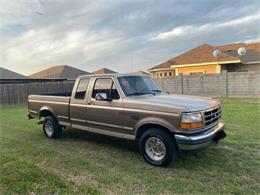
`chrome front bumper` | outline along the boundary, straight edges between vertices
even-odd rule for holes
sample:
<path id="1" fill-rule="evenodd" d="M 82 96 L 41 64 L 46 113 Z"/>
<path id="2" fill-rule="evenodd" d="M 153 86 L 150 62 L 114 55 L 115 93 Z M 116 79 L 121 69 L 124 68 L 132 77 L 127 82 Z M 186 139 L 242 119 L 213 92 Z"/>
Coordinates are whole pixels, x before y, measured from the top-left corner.
<path id="1" fill-rule="evenodd" d="M 182 150 L 193 150 L 203 148 L 208 146 L 214 142 L 218 142 L 219 140 L 224 138 L 226 135 L 224 131 L 224 124 L 223 122 L 219 122 L 217 125 L 208 130 L 204 132 L 191 135 L 184 135 L 176 134 L 174 135 L 179 149 Z"/>

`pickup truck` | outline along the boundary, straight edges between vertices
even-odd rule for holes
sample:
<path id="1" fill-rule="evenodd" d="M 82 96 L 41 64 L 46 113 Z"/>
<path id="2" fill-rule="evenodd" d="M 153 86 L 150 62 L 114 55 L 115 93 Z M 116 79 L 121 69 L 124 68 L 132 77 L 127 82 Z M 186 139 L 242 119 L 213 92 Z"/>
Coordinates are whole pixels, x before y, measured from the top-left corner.
<path id="1" fill-rule="evenodd" d="M 157 166 L 167 166 L 177 157 L 180 150 L 191 150 L 198 149 L 209 146 L 212 143 L 217 142 L 225 137 L 224 126 L 221 116 L 221 107 L 219 101 L 210 98 L 170 94 L 162 91 L 155 82 L 148 76 L 129 74 L 109 74 L 107 75 L 84 75 L 77 78 L 73 88 L 72 93 L 51 95 L 29 95 L 28 100 L 28 118 L 39 118 L 43 126 L 43 132 L 49 138 L 58 138 L 62 136 L 62 131 L 65 127 L 83 130 L 94 133 L 126 139 L 138 141 L 141 154 L 148 163 Z"/>

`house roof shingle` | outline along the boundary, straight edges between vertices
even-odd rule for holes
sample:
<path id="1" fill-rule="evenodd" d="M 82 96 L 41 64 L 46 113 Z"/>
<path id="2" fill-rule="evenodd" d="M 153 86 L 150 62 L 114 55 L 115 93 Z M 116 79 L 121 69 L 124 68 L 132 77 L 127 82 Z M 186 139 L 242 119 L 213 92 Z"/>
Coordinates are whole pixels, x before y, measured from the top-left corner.
<path id="1" fill-rule="evenodd" d="M 142 70 L 140 70 L 138 71 L 130 72 L 130 74 L 144 75 L 150 75 L 150 73 Z"/>
<path id="2" fill-rule="evenodd" d="M 102 68 L 97 70 L 92 72 L 91 74 L 113 74 L 118 73 L 114 71 L 106 68 Z"/>
<path id="3" fill-rule="evenodd" d="M 29 79 L 29 78 L 23 75 L 7 69 L 0 67 L 0 79 Z"/>
<path id="4" fill-rule="evenodd" d="M 207 44 L 203 44 L 184 53 L 180 55 L 170 59 L 150 69 L 150 70 L 159 69 L 169 68 L 173 65 L 195 64 L 198 63 L 217 62 L 236 61 L 240 60 L 245 63 L 260 61 L 260 43 L 254 43 L 248 44 L 242 43 L 238 43 L 236 44 L 230 44 L 226 45 L 214 46 Z M 247 54 L 241 57 L 238 56 L 237 51 L 240 47 L 245 47 L 247 50 Z M 217 60 L 212 54 L 215 49 L 219 49 L 221 52 L 221 57 Z"/>
<path id="5" fill-rule="evenodd" d="M 64 79 L 75 78 L 79 76 L 79 75 L 90 74 L 87 72 L 82 70 L 66 65 L 58 65 L 60 66 L 55 66 L 41 71 L 33 74 L 29 76 L 31 78 L 40 79 Z"/>

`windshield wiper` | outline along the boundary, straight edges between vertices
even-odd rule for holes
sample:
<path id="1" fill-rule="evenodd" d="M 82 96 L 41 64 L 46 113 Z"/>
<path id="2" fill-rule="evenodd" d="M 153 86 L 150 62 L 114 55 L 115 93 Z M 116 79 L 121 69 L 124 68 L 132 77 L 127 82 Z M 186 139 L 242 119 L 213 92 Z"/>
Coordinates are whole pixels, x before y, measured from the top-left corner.
<path id="1" fill-rule="evenodd" d="M 135 96 L 142 95 L 151 94 L 155 95 L 155 93 L 151 92 L 134 92 L 136 93 L 131 93 L 126 96 Z"/>

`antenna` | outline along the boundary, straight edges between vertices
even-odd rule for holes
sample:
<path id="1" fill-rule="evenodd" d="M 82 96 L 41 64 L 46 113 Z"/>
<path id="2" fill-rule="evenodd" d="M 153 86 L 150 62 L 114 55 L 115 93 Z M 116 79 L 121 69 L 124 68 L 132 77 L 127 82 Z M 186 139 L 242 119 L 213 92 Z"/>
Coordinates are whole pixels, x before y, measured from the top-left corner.
<path id="1" fill-rule="evenodd" d="M 246 48 L 242 47 L 240 47 L 237 51 L 238 55 L 240 56 L 244 56 L 247 52 Z"/>
<path id="2" fill-rule="evenodd" d="M 218 59 L 219 58 L 221 57 L 221 51 L 217 49 L 213 51 L 213 56 Z"/>

